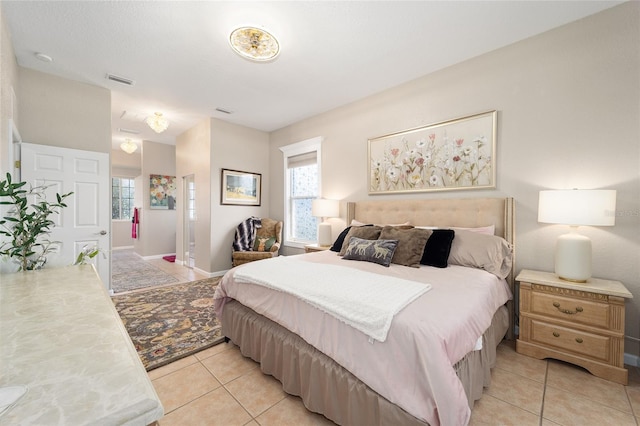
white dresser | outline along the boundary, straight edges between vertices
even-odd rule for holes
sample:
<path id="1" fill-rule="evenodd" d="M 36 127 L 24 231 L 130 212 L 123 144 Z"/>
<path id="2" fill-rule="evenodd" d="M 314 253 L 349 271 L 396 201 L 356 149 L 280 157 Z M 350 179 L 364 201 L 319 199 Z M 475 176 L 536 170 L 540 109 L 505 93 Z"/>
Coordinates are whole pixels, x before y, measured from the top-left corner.
<path id="1" fill-rule="evenodd" d="M 163 417 L 162 405 L 105 288 L 91 264 L 0 275 L 0 387 L 23 385 L 28 386 L 28 391 L 11 410 L 0 417 L 0 425 L 148 425 Z"/>

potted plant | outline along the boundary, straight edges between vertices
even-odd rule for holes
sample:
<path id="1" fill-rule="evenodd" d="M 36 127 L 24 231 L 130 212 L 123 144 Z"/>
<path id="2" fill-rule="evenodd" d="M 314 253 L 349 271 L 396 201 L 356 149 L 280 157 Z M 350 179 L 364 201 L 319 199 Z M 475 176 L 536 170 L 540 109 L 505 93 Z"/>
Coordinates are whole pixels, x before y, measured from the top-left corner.
<path id="1" fill-rule="evenodd" d="M 49 240 L 50 228 L 55 225 L 49 216 L 59 213 L 62 208 L 68 207 L 63 201 L 73 193 L 71 192 L 61 195 L 56 193 L 56 202 L 52 203 L 46 200 L 45 191 L 48 186 L 39 186 L 25 189 L 26 182 L 12 183 L 11 174 L 7 173 L 6 180 L 0 181 L 0 205 L 6 205 L 10 206 L 7 212 L 0 221 L 0 242 L 0 256 L 7 257 L 19 264 L 19 271 L 24 271 L 41 269 L 45 265 L 47 254 L 53 251 L 59 242 Z M 30 205 L 27 197 L 35 197 L 36 202 Z"/>

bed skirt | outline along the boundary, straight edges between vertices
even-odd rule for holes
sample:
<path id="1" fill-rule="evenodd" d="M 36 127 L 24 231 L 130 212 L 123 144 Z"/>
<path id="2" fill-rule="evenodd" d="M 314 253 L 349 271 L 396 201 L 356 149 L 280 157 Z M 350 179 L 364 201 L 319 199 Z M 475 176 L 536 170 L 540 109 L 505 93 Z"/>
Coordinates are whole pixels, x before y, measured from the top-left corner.
<path id="1" fill-rule="evenodd" d="M 223 335 L 239 346 L 241 353 L 259 363 L 263 372 L 276 378 L 282 383 L 285 392 L 301 397 L 307 409 L 323 415 L 340 425 L 427 425 L 423 422 L 378 394 L 333 360 L 310 345 L 299 336 L 234 300 L 229 300 L 225 305 L 221 322 Z M 505 335 L 509 326 L 508 310 L 503 306 L 495 314 L 491 325 L 483 336 L 483 350 L 469 353 L 455 365 L 456 372 L 464 387 L 470 406 L 482 396 L 483 387 L 489 386 L 491 379 L 490 370 L 495 364 L 497 346 Z"/>

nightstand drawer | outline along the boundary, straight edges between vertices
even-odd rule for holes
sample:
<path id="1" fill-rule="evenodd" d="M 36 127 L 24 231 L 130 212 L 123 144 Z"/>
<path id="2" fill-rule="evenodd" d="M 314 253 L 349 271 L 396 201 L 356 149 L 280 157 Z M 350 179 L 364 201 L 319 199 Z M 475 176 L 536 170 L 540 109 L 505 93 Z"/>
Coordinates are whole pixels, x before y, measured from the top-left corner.
<path id="1" fill-rule="evenodd" d="M 531 320 L 531 341 L 545 345 L 563 349 L 595 359 L 603 361 L 610 361 L 610 337 L 584 332 L 535 320 Z"/>
<path id="2" fill-rule="evenodd" d="M 556 295 L 537 292 L 532 292 L 531 297 L 531 312 L 553 318 L 560 319 L 607 329 L 610 327 L 609 321 L 610 315 L 610 305 L 606 303 L 600 303 L 582 299 L 565 297 Z"/>

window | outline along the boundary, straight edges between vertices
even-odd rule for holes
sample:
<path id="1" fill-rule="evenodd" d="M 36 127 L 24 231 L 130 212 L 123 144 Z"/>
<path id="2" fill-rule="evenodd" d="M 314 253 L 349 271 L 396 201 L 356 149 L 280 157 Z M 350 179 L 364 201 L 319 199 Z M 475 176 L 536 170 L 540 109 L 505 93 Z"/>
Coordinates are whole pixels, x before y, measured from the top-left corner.
<path id="1" fill-rule="evenodd" d="M 112 220 L 129 220 L 132 218 L 134 203 L 134 196 L 135 190 L 134 179 L 130 178 L 116 177 L 112 177 Z"/>
<path id="2" fill-rule="evenodd" d="M 311 208 L 312 200 L 320 196 L 320 178 L 321 138 L 319 137 L 279 148 L 284 153 L 285 185 L 285 215 L 284 244 L 289 246 L 300 247 L 317 240 L 317 229 L 318 219 L 311 214 Z"/>

